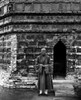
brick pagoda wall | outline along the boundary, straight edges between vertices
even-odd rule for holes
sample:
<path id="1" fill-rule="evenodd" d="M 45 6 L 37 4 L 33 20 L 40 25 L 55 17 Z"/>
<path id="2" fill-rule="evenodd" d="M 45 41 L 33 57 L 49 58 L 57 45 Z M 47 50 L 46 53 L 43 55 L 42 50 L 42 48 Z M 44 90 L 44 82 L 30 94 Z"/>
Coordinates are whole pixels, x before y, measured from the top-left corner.
<path id="1" fill-rule="evenodd" d="M 17 52 L 17 39 L 16 34 L 14 35 L 9 35 L 11 34 L 7 35 L 4 35 L 0 36 L 0 67 L 8 72 L 10 72 L 16 68 Z"/>
<path id="2" fill-rule="evenodd" d="M 54 52 L 53 49 L 56 43 L 61 39 L 61 41 L 65 44 L 66 48 L 66 52 L 67 52 L 66 56 L 67 60 L 67 73 L 75 71 L 77 67 L 81 67 L 81 24 L 81 1 L 79 0 L 62 0 L 64 1 L 56 0 L 41 0 L 8 0 L 3 0 L 0 4 L 0 10 L 1 8 L 0 17 L 0 65 L 3 69 L 7 70 L 10 66 L 10 68 L 12 71 L 21 66 L 21 63 L 17 61 L 20 59 L 22 60 L 25 54 L 28 62 L 29 72 L 30 73 L 35 73 L 34 69 L 35 61 L 36 57 L 40 54 L 41 48 L 45 46 L 47 51 L 47 53 L 50 57 L 51 58 L 52 68 L 54 63 L 53 60 L 53 56 Z M 10 38 L 5 38 L 8 37 Z"/>
<path id="3" fill-rule="evenodd" d="M 41 33 L 37 33 L 37 34 L 35 33 L 31 34 L 33 33 L 28 34 L 26 33 L 22 34 L 24 33 L 20 34 L 17 34 L 18 40 L 18 45 L 19 49 L 18 47 L 17 58 L 19 59 L 23 59 L 25 54 L 26 56 L 26 58 L 28 62 L 29 70 L 30 68 L 29 73 L 34 73 L 35 61 L 38 55 L 40 55 L 41 49 L 41 48 L 45 47 L 48 55 L 50 56 L 52 66 L 50 67 L 53 69 L 54 60 L 53 59 L 54 50 L 53 49 L 56 43 L 61 39 L 61 41 L 65 44 L 66 48 L 67 56 L 66 54 L 67 64 L 67 75 L 69 72 L 73 72 L 75 71 L 76 63 L 75 63 L 78 58 L 76 58 L 76 52 L 77 54 L 76 49 L 77 49 L 76 46 L 78 47 L 80 46 L 76 45 L 76 41 L 79 41 L 75 38 L 79 35 L 73 34 L 69 35 L 68 33 L 67 35 L 61 34 L 63 35 L 58 34 L 50 33 L 52 34 L 47 33 L 49 34 Z M 19 65 L 18 63 L 17 67 Z"/>

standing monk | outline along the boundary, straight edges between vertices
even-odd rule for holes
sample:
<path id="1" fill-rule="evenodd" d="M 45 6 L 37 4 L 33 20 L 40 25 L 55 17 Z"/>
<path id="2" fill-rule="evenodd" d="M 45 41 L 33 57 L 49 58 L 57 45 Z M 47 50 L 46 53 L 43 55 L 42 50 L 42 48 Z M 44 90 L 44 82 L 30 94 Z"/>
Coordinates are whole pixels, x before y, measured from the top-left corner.
<path id="1" fill-rule="evenodd" d="M 47 49 L 43 48 L 42 47 L 40 56 L 37 57 L 36 62 L 36 72 L 38 72 L 38 87 L 39 95 L 43 94 L 48 95 L 48 92 L 53 91 L 53 85 L 51 75 L 51 70 L 50 61 L 50 57 L 46 54 L 46 50 Z"/>

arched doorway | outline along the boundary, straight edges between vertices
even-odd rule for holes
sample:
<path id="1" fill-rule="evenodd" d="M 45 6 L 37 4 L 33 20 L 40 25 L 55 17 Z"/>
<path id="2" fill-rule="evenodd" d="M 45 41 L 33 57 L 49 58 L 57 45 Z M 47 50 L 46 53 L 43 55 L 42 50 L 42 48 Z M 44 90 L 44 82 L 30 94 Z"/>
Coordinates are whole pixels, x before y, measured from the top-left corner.
<path id="1" fill-rule="evenodd" d="M 63 43 L 60 39 L 56 45 L 55 45 L 53 49 L 54 51 L 53 58 L 54 56 L 53 60 L 54 59 L 53 72 L 53 77 L 58 77 L 56 76 L 65 77 L 66 75 L 66 47 L 64 43 Z"/>

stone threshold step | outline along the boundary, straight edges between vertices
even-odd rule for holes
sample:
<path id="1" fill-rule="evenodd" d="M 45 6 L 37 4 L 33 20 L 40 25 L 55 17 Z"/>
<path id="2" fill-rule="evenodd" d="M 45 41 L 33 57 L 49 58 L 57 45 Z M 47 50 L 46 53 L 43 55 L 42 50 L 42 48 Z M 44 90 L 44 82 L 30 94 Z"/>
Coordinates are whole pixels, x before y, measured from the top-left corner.
<path id="1" fill-rule="evenodd" d="M 74 80 L 53 80 L 53 84 L 54 83 L 62 84 L 63 82 L 63 84 L 74 83 Z"/>
<path id="2" fill-rule="evenodd" d="M 19 82 L 14 80 L 10 82 L 14 82 L 16 84 L 31 84 L 29 85 L 33 84 L 37 84 L 38 80 L 30 80 L 32 79 L 28 80 L 30 79 L 26 80 L 28 79 L 20 81 Z M 73 84 L 74 82 L 74 80 L 53 80 L 53 84 Z"/>
<path id="3" fill-rule="evenodd" d="M 74 83 L 74 80 L 52 80 L 54 84 L 55 83 Z M 28 79 L 21 79 L 22 81 L 27 82 L 32 81 L 33 82 L 37 82 L 39 80 L 35 79 L 32 79 L 34 78 L 30 79 L 32 78 Z"/>

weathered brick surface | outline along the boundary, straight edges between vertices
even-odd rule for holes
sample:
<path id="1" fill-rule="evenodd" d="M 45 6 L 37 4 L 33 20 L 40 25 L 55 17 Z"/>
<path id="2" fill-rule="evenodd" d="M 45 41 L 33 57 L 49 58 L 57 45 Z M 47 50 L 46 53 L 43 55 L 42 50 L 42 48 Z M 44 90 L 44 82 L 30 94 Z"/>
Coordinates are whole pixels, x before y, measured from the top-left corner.
<path id="1" fill-rule="evenodd" d="M 8 70 L 9 68 L 11 72 L 15 72 L 16 74 L 20 74 L 18 69 L 21 69 L 21 61 L 23 60 L 24 56 L 26 56 L 27 64 L 24 64 L 25 68 L 29 67 L 29 75 L 34 76 L 35 76 L 35 68 L 34 70 L 35 64 L 35 60 L 40 53 L 41 52 L 41 48 L 45 47 L 48 55 L 49 55 L 51 59 L 52 69 L 53 71 L 54 57 L 54 47 L 58 42 L 60 39 L 62 42 L 66 47 L 66 64 L 67 68 L 66 69 L 67 74 L 72 73 L 76 70 L 76 67 L 80 67 L 81 65 L 81 33 L 80 35 L 81 27 L 80 23 L 81 21 L 81 17 L 80 12 L 81 14 L 81 9 L 80 4 L 81 6 L 81 1 L 79 0 L 70 0 L 68 3 L 68 0 L 63 0 L 63 2 L 62 2 L 59 0 L 34 0 L 32 4 L 32 0 L 23 0 L 24 3 L 22 3 L 22 0 L 12 0 L 14 1 L 10 0 L 11 3 L 7 2 L 7 1 L 0 3 L 0 8 L 2 9 L 2 5 L 8 4 L 7 5 L 8 9 L 6 9 L 6 11 L 1 10 L 0 23 L 0 65 L 3 69 Z M 30 4 L 29 5 L 26 3 L 30 2 Z M 18 72 L 19 73 L 16 73 L 16 69 Z M 37 3 L 35 2 L 39 2 L 39 4 Z M 12 13 L 13 11 L 13 15 Z M 32 69 L 31 67 L 32 65 Z"/>

